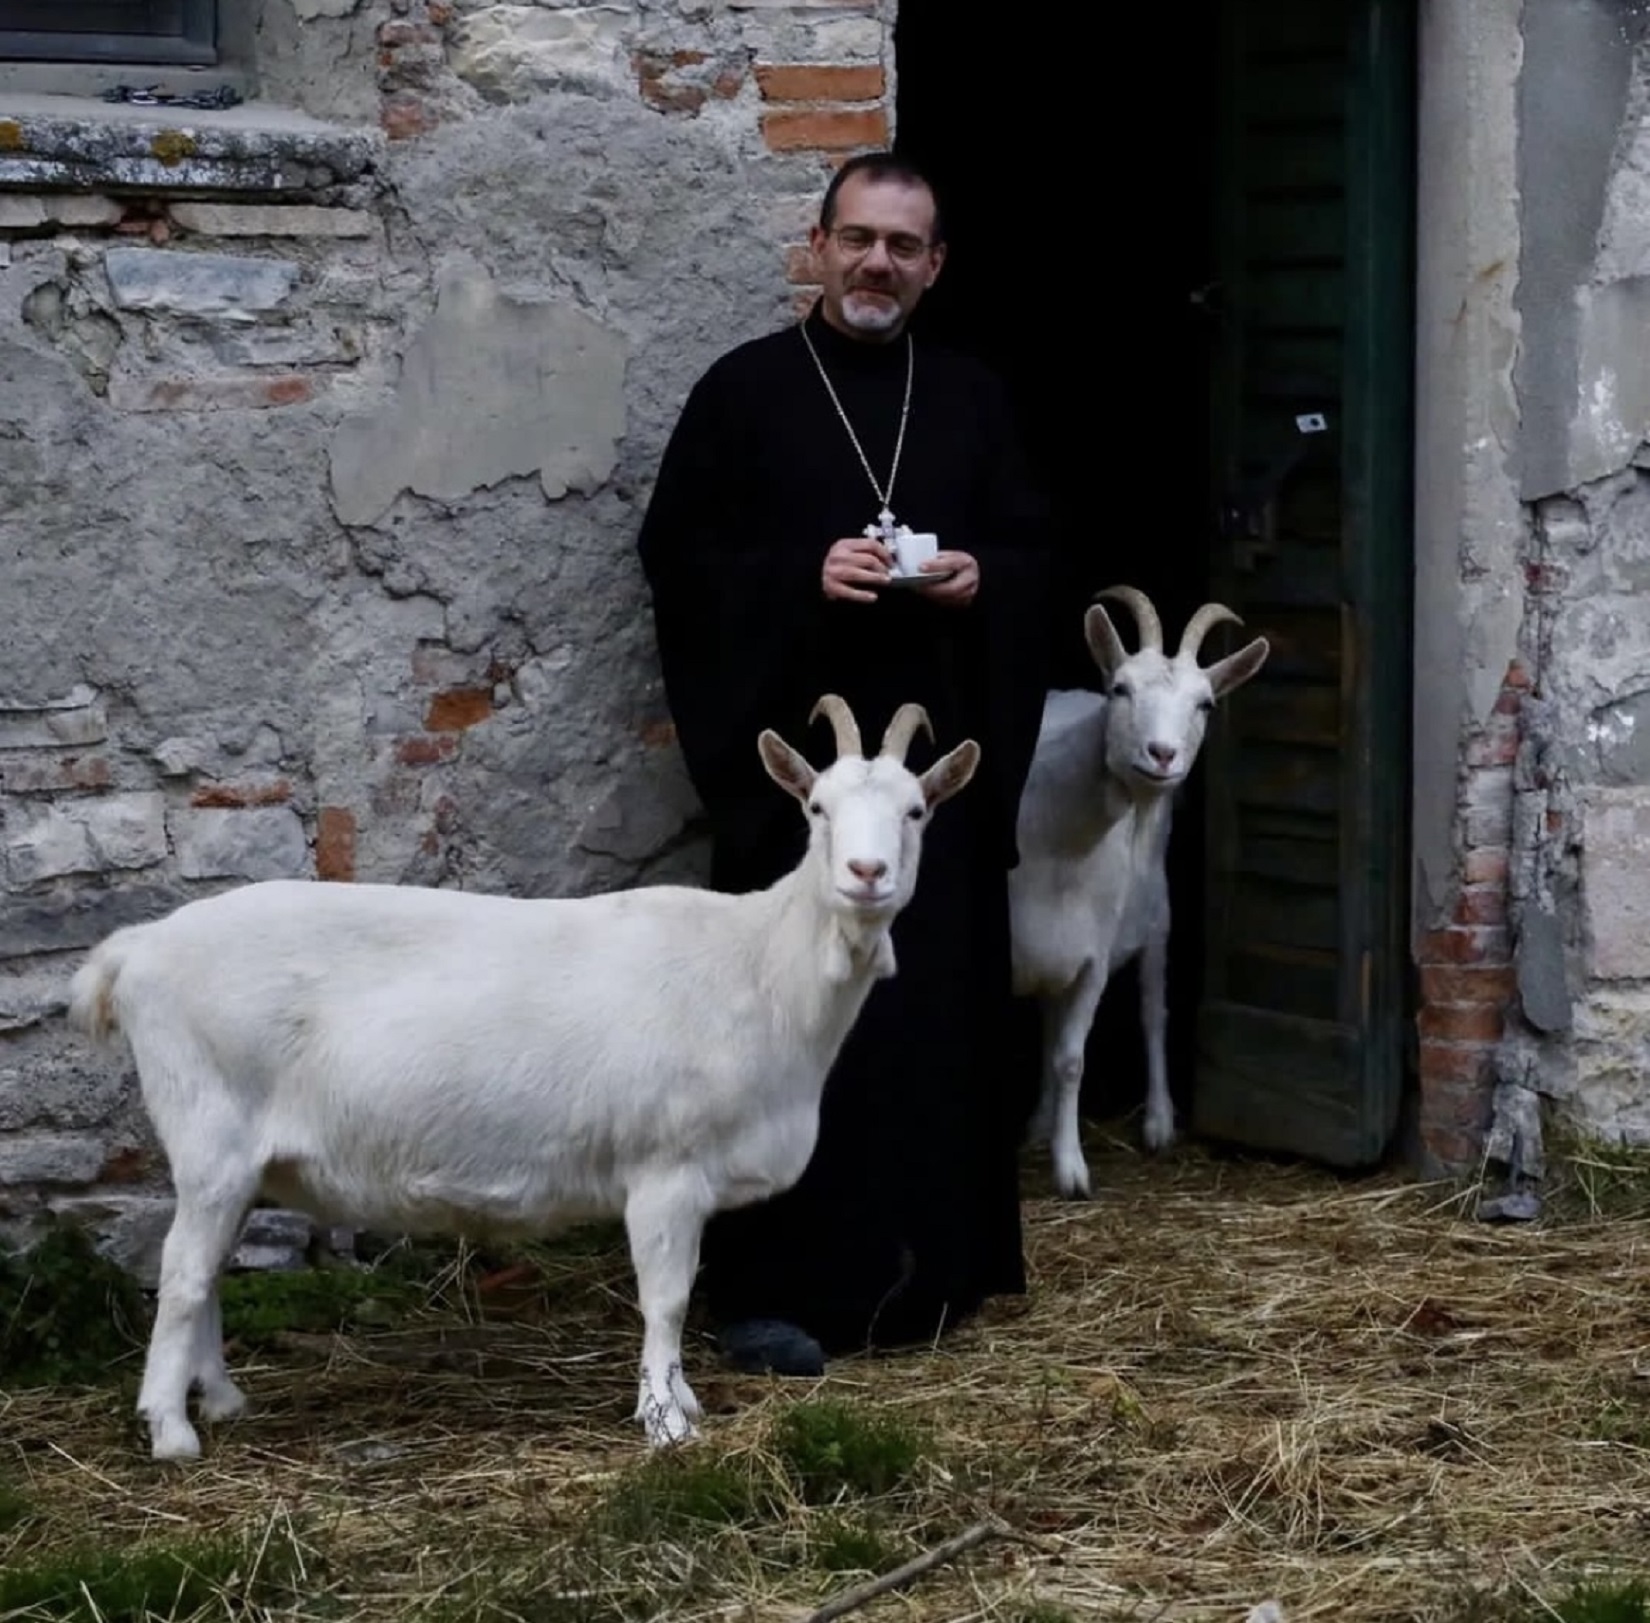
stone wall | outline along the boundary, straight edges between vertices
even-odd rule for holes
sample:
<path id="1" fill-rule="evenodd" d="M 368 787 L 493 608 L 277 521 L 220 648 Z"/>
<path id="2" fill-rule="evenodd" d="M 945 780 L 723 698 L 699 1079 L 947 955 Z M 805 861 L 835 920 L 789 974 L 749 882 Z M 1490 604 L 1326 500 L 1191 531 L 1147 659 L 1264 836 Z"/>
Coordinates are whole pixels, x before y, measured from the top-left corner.
<path id="1" fill-rule="evenodd" d="M 869 0 L 486 5 L 419 0 L 268 0 L 239 13 L 259 97 L 226 113 L 126 107 L 0 92 L 0 986 L 0 1217 L 17 1228 L 49 1206 L 90 1217 L 119 1255 L 147 1270 L 166 1207 L 163 1179 L 124 1070 L 64 1031 L 64 984 L 84 949 L 108 931 L 224 886 L 271 875 L 445 885 L 526 895 L 569 894 L 700 872 L 694 800 L 672 743 L 633 538 L 665 437 L 693 377 L 725 347 L 774 327 L 807 292 L 806 226 L 834 159 L 887 137 L 890 17 Z"/>
<path id="2" fill-rule="evenodd" d="M 1475 421 L 1454 446 L 1478 472 L 1477 502 L 1493 548 L 1458 555 L 1459 590 L 1497 603 L 1495 651 L 1467 642 L 1461 652 L 1485 693 L 1462 729 L 1456 772 L 1455 873 L 1421 941 L 1423 1108 L 1440 1161 L 1469 1165 L 1487 1145 L 1492 1162 L 1539 1175 L 1541 1118 L 1553 1110 L 1580 1130 L 1634 1143 L 1650 1142 L 1650 755 L 1638 730 L 1650 715 L 1650 619 L 1643 596 L 1650 574 L 1650 356 L 1641 339 L 1650 310 L 1650 20 L 1630 9 L 1592 4 L 1520 8 L 1518 56 L 1496 61 L 1495 74 L 1516 74 L 1516 125 L 1498 124 L 1518 162 L 1508 177 L 1517 218 L 1514 261 L 1499 253 L 1479 274 L 1495 286 L 1516 265 L 1515 308 L 1500 329 L 1483 334 L 1483 353 L 1510 357 L 1517 411 Z"/>

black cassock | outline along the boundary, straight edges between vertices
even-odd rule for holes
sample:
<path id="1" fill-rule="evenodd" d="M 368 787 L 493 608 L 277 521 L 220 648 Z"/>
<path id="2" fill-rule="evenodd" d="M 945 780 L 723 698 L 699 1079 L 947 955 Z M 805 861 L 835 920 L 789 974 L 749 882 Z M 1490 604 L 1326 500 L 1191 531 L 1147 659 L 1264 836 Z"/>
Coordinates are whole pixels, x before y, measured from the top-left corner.
<path id="1" fill-rule="evenodd" d="M 937 811 L 926 833 L 915 897 L 893 927 L 898 974 L 876 985 L 826 1084 L 817 1149 L 799 1185 L 770 1201 L 713 1217 L 705 1233 L 700 1290 L 718 1322 L 773 1316 L 804 1326 L 832 1350 L 926 1338 L 975 1309 L 986 1295 L 1024 1290 L 1016 1169 L 1018 1139 L 1036 1084 L 1010 1061 L 1006 871 L 1014 860 L 1013 815 L 1034 744 L 1044 690 L 1047 513 L 1018 452 L 1006 396 L 994 376 L 966 357 L 917 345 L 906 439 L 890 506 L 901 522 L 980 559 L 981 589 L 967 608 L 930 603 L 909 589 L 883 589 L 874 605 L 826 601 L 820 588 L 823 557 L 835 539 L 860 534 L 881 504 L 796 328 L 745 344 L 714 364 L 693 390 L 666 451 L 638 544 L 653 596 L 663 675 L 684 758 L 713 826 L 712 886 L 730 893 L 765 887 L 797 864 L 807 841 L 802 811 L 761 769 L 756 738 L 766 726 L 823 764 L 835 749 L 823 719 L 810 735 L 807 717 L 823 692 L 845 697 L 873 754 L 893 711 L 910 700 L 928 709 L 938 751 L 919 734 L 907 758 L 917 771 L 967 736 L 983 746 L 976 779 Z M 830 329 L 815 308 L 807 327 L 878 482 L 889 476 L 906 382 L 907 343 L 862 344 Z"/>

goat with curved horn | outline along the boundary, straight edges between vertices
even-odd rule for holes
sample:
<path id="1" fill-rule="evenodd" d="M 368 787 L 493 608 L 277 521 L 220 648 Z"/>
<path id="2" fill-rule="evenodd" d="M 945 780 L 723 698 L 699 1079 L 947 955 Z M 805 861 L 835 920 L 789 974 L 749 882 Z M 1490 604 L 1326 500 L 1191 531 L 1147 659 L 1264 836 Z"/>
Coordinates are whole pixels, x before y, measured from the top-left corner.
<path id="1" fill-rule="evenodd" d="M 835 736 L 838 757 L 865 754 L 857 722 L 845 700 L 833 693 L 826 693 L 818 699 L 809 717 L 810 725 L 822 715 L 829 719 Z"/>
<path id="2" fill-rule="evenodd" d="M 1177 652 L 1179 656 L 1190 656 L 1195 658 L 1205 637 L 1214 626 L 1223 623 L 1242 625 L 1241 617 L 1225 605 L 1211 602 L 1203 605 L 1192 615 L 1183 631 Z"/>
<path id="3" fill-rule="evenodd" d="M 901 705 L 889 722 L 881 742 L 880 753 L 903 763 L 913 737 L 919 729 L 928 735 L 930 742 L 935 741 L 932 725 L 925 709 L 919 704 L 908 702 Z"/>
<path id="4" fill-rule="evenodd" d="M 1157 611 L 1146 595 L 1138 589 L 1124 585 L 1117 585 L 1096 592 L 1096 600 L 1109 599 L 1120 602 L 1130 609 L 1137 626 L 1140 647 L 1144 649 L 1161 650 L 1163 638 L 1162 627 Z"/>
<path id="5" fill-rule="evenodd" d="M 1079 1134 L 1079 1105 L 1086 1047 L 1098 1005 L 1112 975 L 1131 960 L 1140 960 L 1140 1010 L 1149 1067 L 1143 1141 L 1153 1151 L 1172 1144 L 1176 1127 L 1167 1069 L 1167 968 L 1171 915 L 1166 863 L 1175 798 L 1197 760 L 1215 702 L 1255 676 L 1268 656 L 1269 644 L 1262 636 L 1205 668 L 1196 661 L 1197 649 L 1212 627 L 1239 617 L 1222 604 L 1206 604 L 1191 618 L 1172 658 L 1161 647 L 1161 623 L 1146 597 L 1131 587 L 1115 587 L 1098 595 L 1127 603 L 1141 626 L 1141 647 L 1127 653 L 1104 607 L 1092 603 L 1085 612 L 1085 636 L 1107 686 L 1104 694 L 1062 689 L 1046 696 L 1043 726 L 1018 813 L 1017 840 L 1021 861 L 1009 876 L 1015 990 L 1042 1004 L 1046 1036 L 1041 1097 L 1031 1136 L 1051 1142 L 1056 1187 L 1067 1196 L 1086 1196 L 1091 1181 Z"/>

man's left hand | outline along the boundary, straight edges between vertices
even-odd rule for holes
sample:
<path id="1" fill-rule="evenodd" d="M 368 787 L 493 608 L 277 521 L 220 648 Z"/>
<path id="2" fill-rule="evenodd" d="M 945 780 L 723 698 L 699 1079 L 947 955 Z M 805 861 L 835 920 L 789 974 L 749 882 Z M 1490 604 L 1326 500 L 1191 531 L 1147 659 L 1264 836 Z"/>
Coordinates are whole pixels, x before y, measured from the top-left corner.
<path id="1" fill-rule="evenodd" d="M 922 596 L 934 602 L 961 606 L 970 603 L 978 591 L 980 576 L 978 561 L 967 552 L 940 550 L 920 567 L 919 574 L 950 574 L 950 578 L 918 586 L 914 589 Z"/>

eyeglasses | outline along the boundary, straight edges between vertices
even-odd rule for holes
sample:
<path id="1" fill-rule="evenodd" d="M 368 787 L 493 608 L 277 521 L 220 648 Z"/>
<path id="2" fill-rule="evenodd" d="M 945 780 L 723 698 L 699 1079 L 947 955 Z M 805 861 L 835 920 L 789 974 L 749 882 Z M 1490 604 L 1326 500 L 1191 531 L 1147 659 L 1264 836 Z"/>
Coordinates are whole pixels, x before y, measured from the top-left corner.
<path id="1" fill-rule="evenodd" d="M 828 233 L 836 242 L 841 251 L 851 257 L 861 257 L 869 253 L 879 241 L 883 243 L 890 258 L 898 263 L 907 265 L 917 263 L 930 251 L 932 244 L 915 234 L 899 232 L 882 234 L 866 227 L 850 225 L 834 228 Z"/>

